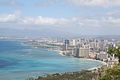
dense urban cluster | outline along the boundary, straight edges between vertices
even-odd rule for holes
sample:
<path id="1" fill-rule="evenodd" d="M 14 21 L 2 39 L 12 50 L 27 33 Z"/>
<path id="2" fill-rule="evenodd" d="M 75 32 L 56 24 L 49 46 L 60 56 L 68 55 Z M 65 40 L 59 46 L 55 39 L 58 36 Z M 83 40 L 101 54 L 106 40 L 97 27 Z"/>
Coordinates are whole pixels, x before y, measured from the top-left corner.
<path id="1" fill-rule="evenodd" d="M 109 55 L 108 54 L 107 52 L 108 48 L 117 46 L 120 42 L 116 40 L 112 39 L 112 40 L 96 39 L 73 39 L 71 40 L 66 40 L 64 41 L 64 45 L 61 49 L 61 51 L 64 55 L 68 55 L 82 58 L 86 58 L 97 59 L 105 61 L 108 60 Z"/>

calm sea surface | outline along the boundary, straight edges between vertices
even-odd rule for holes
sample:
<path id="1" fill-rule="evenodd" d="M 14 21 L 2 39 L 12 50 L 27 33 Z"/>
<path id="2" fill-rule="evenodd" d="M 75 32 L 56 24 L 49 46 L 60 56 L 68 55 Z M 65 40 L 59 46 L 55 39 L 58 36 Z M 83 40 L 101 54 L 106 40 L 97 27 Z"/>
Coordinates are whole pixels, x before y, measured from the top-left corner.
<path id="1" fill-rule="evenodd" d="M 44 75 L 49 73 L 64 72 L 79 71 L 85 69 L 87 69 L 101 65 L 101 63 L 96 61 L 92 61 L 88 60 L 75 58 L 62 56 L 55 52 L 49 51 L 45 49 L 39 48 L 34 48 L 28 45 L 22 43 L 22 42 L 11 40 L 0 40 L 0 80 L 24 80 L 28 78 L 29 77 L 35 77 L 39 75 Z"/>

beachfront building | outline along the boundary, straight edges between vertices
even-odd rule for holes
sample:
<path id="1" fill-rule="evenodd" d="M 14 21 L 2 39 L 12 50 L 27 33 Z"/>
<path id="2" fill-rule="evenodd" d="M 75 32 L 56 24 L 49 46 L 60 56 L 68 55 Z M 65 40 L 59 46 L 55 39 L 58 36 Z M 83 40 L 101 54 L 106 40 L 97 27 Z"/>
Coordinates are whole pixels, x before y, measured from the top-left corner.
<path id="1" fill-rule="evenodd" d="M 79 50 L 79 57 L 88 58 L 89 56 L 89 51 L 90 51 L 89 47 L 81 47 Z"/>
<path id="2" fill-rule="evenodd" d="M 79 57 L 79 50 L 80 52 L 79 47 L 75 47 L 72 52 L 72 55 L 76 57 Z"/>
<path id="3" fill-rule="evenodd" d="M 96 57 L 97 53 L 95 52 L 90 52 L 89 54 L 89 58 L 92 59 L 96 59 Z"/>
<path id="4" fill-rule="evenodd" d="M 73 50 L 73 51 L 72 55 L 78 57 L 84 58 L 88 58 L 89 56 L 89 54 L 90 50 L 88 46 L 83 46 L 85 47 L 75 47 Z"/>

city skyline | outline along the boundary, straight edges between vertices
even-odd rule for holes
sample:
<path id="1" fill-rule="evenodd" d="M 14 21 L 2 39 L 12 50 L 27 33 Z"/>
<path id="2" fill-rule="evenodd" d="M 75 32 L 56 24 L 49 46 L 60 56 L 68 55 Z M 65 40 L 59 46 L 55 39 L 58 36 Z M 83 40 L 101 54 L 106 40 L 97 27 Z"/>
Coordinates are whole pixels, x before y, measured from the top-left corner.
<path id="1" fill-rule="evenodd" d="M 0 0 L 0 35 L 9 36 L 30 36 L 28 35 L 37 36 L 69 36 L 88 35 L 119 35 L 120 33 L 120 9 L 119 11 L 120 5 L 120 1 L 118 0 L 33 0 Z"/>

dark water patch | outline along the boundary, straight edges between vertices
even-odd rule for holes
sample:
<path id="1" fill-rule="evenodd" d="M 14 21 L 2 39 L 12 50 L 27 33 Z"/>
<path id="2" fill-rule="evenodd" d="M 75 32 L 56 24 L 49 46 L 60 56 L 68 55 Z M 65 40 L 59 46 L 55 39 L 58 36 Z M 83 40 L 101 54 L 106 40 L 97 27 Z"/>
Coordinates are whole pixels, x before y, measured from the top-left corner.
<path id="1" fill-rule="evenodd" d="M 0 68 L 3 68 L 11 66 L 17 64 L 18 60 L 10 59 L 0 59 Z"/>

